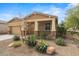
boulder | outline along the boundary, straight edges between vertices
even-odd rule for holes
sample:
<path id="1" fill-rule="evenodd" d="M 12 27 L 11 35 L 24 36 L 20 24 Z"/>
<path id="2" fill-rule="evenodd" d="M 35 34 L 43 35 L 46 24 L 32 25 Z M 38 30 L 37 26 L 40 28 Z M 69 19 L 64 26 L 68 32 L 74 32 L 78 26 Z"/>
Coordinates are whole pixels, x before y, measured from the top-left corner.
<path id="1" fill-rule="evenodd" d="M 51 46 L 48 46 L 46 52 L 47 54 L 51 55 L 55 53 L 55 48 Z"/>
<path id="2" fill-rule="evenodd" d="M 13 43 L 11 43 L 7 46 L 11 47 L 15 44 Z"/>

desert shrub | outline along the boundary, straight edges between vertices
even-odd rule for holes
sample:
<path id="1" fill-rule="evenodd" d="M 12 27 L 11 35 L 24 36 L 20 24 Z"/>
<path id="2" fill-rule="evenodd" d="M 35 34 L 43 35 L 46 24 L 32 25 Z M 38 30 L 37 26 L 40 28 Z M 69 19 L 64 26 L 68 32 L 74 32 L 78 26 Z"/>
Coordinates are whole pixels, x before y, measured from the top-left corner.
<path id="1" fill-rule="evenodd" d="M 60 37 L 59 36 L 56 40 L 56 44 L 59 45 L 64 46 L 65 44 L 64 39 Z"/>
<path id="2" fill-rule="evenodd" d="M 40 52 L 41 53 L 45 53 L 48 46 L 46 42 L 43 40 L 42 40 L 38 43 L 40 44 L 36 46 L 36 50 Z"/>
<path id="3" fill-rule="evenodd" d="M 65 27 L 63 27 L 59 26 L 57 29 L 57 37 L 64 37 L 62 36 L 66 35 L 67 29 L 66 31 Z"/>
<path id="4" fill-rule="evenodd" d="M 19 41 L 20 39 L 20 37 L 18 36 L 14 36 L 13 39 L 15 41 Z"/>
<path id="5" fill-rule="evenodd" d="M 13 47 L 16 48 L 21 46 L 22 45 L 21 41 L 14 41 Z"/>
<path id="6" fill-rule="evenodd" d="M 28 37 L 28 41 L 27 39 L 26 42 L 29 46 L 34 47 L 36 44 L 36 39 L 35 35 L 31 35 Z"/>

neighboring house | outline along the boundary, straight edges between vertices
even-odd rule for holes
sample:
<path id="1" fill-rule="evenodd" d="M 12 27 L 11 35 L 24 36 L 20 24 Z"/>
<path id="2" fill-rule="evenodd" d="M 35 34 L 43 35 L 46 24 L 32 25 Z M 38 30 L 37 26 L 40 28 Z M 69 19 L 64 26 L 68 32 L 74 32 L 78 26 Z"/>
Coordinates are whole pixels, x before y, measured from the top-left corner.
<path id="1" fill-rule="evenodd" d="M 0 34 L 4 34 L 8 33 L 8 26 L 7 22 L 0 20 Z"/>
<path id="2" fill-rule="evenodd" d="M 56 37 L 56 33 L 58 24 L 57 17 L 55 16 L 41 13 L 38 13 L 36 12 L 31 14 L 30 15 L 23 18 L 24 19 L 15 18 L 8 22 L 9 30 L 10 33 L 12 34 L 16 34 L 21 35 L 21 31 L 23 30 L 22 28 L 23 26 L 22 25 L 26 26 L 26 29 L 24 29 L 28 32 L 25 33 L 29 35 L 30 34 L 34 34 L 38 36 L 39 36 L 44 34 L 47 38 L 52 39 L 54 39 Z"/>

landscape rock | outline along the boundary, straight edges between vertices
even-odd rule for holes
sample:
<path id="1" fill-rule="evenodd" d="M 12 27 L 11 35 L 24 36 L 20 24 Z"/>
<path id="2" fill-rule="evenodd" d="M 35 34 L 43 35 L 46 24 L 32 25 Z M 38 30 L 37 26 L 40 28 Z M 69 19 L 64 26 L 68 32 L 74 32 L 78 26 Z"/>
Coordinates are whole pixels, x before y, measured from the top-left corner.
<path id="1" fill-rule="evenodd" d="M 51 46 L 48 46 L 46 52 L 47 54 L 51 55 L 55 53 L 55 48 Z"/>
<path id="2" fill-rule="evenodd" d="M 11 47 L 15 44 L 13 43 L 11 43 L 7 46 Z"/>

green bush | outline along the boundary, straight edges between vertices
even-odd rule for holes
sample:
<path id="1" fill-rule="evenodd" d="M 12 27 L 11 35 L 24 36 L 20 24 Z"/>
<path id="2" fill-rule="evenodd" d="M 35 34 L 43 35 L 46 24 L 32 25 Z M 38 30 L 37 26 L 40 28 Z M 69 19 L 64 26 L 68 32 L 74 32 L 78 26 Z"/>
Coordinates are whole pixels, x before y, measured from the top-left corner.
<path id="1" fill-rule="evenodd" d="M 48 46 L 46 42 L 43 40 L 42 40 L 38 43 L 40 44 L 36 46 L 36 50 L 40 52 L 41 53 L 46 53 L 46 50 Z"/>
<path id="2" fill-rule="evenodd" d="M 13 47 L 16 48 L 21 46 L 22 44 L 22 42 L 20 41 L 14 41 Z"/>
<path id="3" fill-rule="evenodd" d="M 30 35 L 28 38 L 27 42 L 26 42 L 29 46 L 34 47 L 36 44 L 36 39 L 35 35 Z"/>
<path id="4" fill-rule="evenodd" d="M 64 37 L 62 36 L 66 35 L 67 30 L 63 27 L 61 27 L 61 26 L 57 28 L 57 37 L 61 37 L 59 36 Z"/>
<path id="5" fill-rule="evenodd" d="M 56 40 L 56 44 L 59 45 L 64 46 L 65 44 L 64 39 L 60 37 L 59 36 Z"/>
<path id="6" fill-rule="evenodd" d="M 13 39 L 15 41 L 19 41 L 20 39 L 20 37 L 18 36 L 14 36 Z"/>

